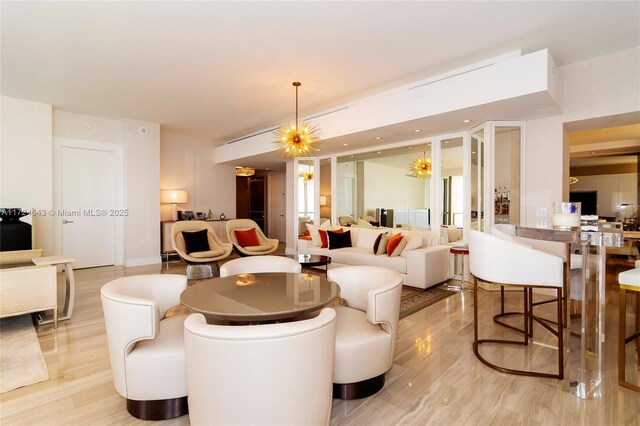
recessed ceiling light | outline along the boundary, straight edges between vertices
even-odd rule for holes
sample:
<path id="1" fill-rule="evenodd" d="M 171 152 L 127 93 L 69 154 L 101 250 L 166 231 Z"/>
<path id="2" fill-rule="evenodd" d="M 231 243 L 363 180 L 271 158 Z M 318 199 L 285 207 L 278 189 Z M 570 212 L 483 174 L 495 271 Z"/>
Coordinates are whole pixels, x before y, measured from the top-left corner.
<path id="1" fill-rule="evenodd" d="M 476 151 L 472 151 L 472 154 L 476 154 Z"/>
<path id="2" fill-rule="evenodd" d="M 268 171 L 271 169 L 269 168 L 264 169 Z"/>
<path id="3" fill-rule="evenodd" d="M 592 151 L 591 154 L 594 155 L 598 153 L 596 151 Z"/>
<path id="4" fill-rule="evenodd" d="M 432 143 L 427 143 L 426 146 L 430 146 L 431 144 Z"/>
<path id="5" fill-rule="evenodd" d="M 353 158 L 356 156 L 354 155 L 349 156 L 352 158 Z"/>
<path id="6" fill-rule="evenodd" d="M 412 149 L 414 147 L 410 146 L 409 145 L 408 149 Z"/>
<path id="7" fill-rule="evenodd" d="M 348 146 L 348 143 L 343 143 L 343 146 Z"/>
<path id="8" fill-rule="evenodd" d="M 467 119 L 463 120 L 463 123 L 469 123 L 472 121 L 470 119 Z"/>
<path id="9" fill-rule="evenodd" d="M 451 141 L 447 140 L 443 142 L 446 144 L 449 144 L 450 142 Z"/>
<path id="10" fill-rule="evenodd" d="M 381 154 L 381 151 L 377 151 L 377 154 Z"/>
<path id="11" fill-rule="evenodd" d="M 382 137 L 378 136 L 374 138 L 377 140 L 379 140 L 384 139 Z"/>
<path id="12" fill-rule="evenodd" d="M 414 132 L 419 133 L 417 132 L 421 132 L 421 129 L 414 129 Z"/>

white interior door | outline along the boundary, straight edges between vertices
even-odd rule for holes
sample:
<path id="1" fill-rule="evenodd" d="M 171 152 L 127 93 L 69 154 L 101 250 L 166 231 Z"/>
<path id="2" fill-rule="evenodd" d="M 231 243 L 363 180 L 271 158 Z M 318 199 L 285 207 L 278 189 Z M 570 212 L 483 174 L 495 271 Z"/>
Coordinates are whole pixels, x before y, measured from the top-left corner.
<path id="1" fill-rule="evenodd" d="M 62 253 L 77 259 L 73 267 L 80 268 L 113 265 L 115 256 L 115 221 L 117 213 L 115 195 L 115 152 L 109 151 L 63 146 L 61 150 L 61 178 L 60 207 L 58 211 L 62 225 Z"/>
<path id="2" fill-rule="evenodd" d="M 276 238 L 281 242 L 286 242 L 286 224 L 285 211 L 286 207 L 285 186 L 285 173 L 269 174 L 269 182 L 268 186 L 269 194 L 269 219 L 270 217 L 269 233 L 271 238 Z"/>

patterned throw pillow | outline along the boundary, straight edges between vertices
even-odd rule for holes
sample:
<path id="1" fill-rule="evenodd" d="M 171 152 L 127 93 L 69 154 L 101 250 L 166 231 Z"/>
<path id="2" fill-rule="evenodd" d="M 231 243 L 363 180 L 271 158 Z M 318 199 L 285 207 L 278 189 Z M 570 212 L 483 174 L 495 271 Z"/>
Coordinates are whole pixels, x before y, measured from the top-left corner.
<path id="1" fill-rule="evenodd" d="M 406 245 L 407 239 L 400 234 L 397 234 L 391 237 L 387 245 L 387 256 L 392 257 L 399 256 L 402 251 Z"/>
<path id="2" fill-rule="evenodd" d="M 373 248 L 373 253 L 376 255 L 382 254 L 386 253 L 386 248 L 389 237 L 388 234 L 388 230 L 387 232 L 381 233 L 378 235 L 374 243 Z"/>

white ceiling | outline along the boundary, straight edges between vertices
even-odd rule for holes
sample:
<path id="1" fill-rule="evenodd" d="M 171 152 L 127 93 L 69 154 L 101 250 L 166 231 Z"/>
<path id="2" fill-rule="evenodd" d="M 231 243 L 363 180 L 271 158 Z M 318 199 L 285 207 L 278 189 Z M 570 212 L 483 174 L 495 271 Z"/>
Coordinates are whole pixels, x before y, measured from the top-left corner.
<path id="1" fill-rule="evenodd" d="M 527 53 L 548 47 L 558 66 L 633 47 L 640 43 L 640 2 L 21 2 L 1 1 L 1 94 L 48 103 L 61 110 L 101 116 L 136 118 L 160 123 L 164 131 L 206 138 L 218 144 L 291 120 L 294 112 L 293 80 L 300 80 L 300 115 L 310 115 L 385 90 L 517 49 Z"/>

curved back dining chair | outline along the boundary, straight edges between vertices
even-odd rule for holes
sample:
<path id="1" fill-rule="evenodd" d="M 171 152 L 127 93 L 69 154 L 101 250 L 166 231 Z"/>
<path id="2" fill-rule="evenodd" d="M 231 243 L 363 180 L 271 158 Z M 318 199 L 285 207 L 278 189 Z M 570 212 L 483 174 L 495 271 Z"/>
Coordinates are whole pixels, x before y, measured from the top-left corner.
<path id="1" fill-rule="evenodd" d="M 127 410 L 132 416 L 145 420 L 161 420 L 177 417 L 187 413 L 187 388 L 185 368 L 183 324 L 187 315 L 177 315 L 164 318 L 166 312 L 172 307 L 180 304 L 180 295 L 188 284 L 185 275 L 163 274 L 130 276 L 117 279 L 108 283 L 101 288 L 101 297 L 104 314 L 109 355 L 114 384 L 117 392 L 127 400 Z"/>
<path id="2" fill-rule="evenodd" d="M 332 375 L 335 351 L 336 315 L 333 309 L 325 308 L 316 317 L 306 320 L 281 323 L 242 326 L 212 325 L 207 324 L 203 315 L 194 313 L 185 320 L 185 346 L 187 365 L 188 396 L 191 425 L 230 425 L 234 424 L 257 425 L 329 425 L 332 400 Z"/>
<path id="3" fill-rule="evenodd" d="M 279 242 L 277 239 L 270 239 L 265 235 L 255 221 L 248 219 L 233 219 L 226 222 L 226 227 L 227 237 L 230 243 L 232 243 L 236 253 L 242 257 L 247 256 L 266 255 L 274 252 L 277 250 Z"/>
<path id="4" fill-rule="evenodd" d="M 384 385 L 386 372 L 392 367 L 397 343 L 402 277 L 397 271 L 375 266 L 346 266 L 328 270 L 328 278 L 340 285 L 340 297 L 346 301 L 346 306 L 335 306 L 337 318 L 336 357 L 333 378 L 334 386 L 333 391 L 334 397 L 342 399 L 357 399 L 369 396 L 379 391 Z"/>
<path id="5" fill-rule="evenodd" d="M 293 259 L 281 256 L 266 255 L 264 256 L 257 256 L 234 259 L 224 263 L 220 268 L 220 276 L 224 277 L 246 273 L 265 273 L 272 272 L 297 273 L 301 273 L 301 264 Z"/>
<path id="6" fill-rule="evenodd" d="M 564 377 L 564 359 L 562 314 L 563 258 L 530 248 L 517 240 L 509 240 L 487 233 L 471 230 L 469 236 L 469 259 L 470 271 L 474 278 L 474 334 L 473 351 L 477 358 L 486 365 L 503 373 L 561 379 Z M 478 280 L 497 285 L 523 289 L 523 309 L 521 313 L 524 320 L 522 329 L 501 323 L 494 316 L 494 321 L 512 331 L 522 335 L 522 340 L 502 339 L 479 339 L 478 306 Z M 480 351 L 480 346 L 485 344 L 512 345 L 528 346 L 529 339 L 533 334 L 533 320 L 557 337 L 558 372 L 554 373 L 517 369 L 498 365 L 488 360 Z M 542 320 L 532 313 L 533 289 L 551 289 L 556 291 L 557 313 L 557 330 L 551 327 L 548 320 Z M 528 361 L 532 355 L 525 352 L 524 356 Z"/>

